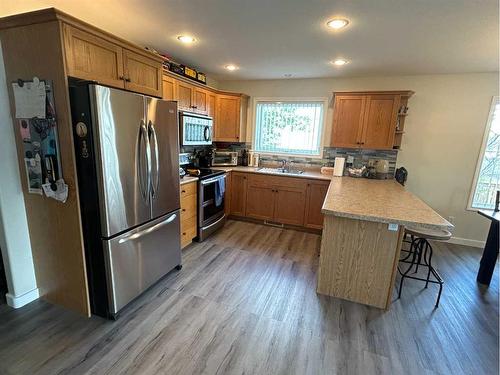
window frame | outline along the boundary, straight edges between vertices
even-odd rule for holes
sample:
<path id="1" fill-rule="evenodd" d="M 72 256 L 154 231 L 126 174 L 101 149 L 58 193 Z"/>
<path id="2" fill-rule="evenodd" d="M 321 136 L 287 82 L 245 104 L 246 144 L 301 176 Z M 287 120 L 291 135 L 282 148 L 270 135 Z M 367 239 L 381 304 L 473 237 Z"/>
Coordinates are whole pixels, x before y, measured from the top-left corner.
<path id="1" fill-rule="evenodd" d="M 478 181 L 481 167 L 484 157 L 485 151 L 491 128 L 494 112 L 495 108 L 498 102 L 500 105 L 500 96 L 495 95 L 492 98 L 490 103 L 488 116 L 484 132 L 481 146 L 479 154 L 477 160 L 473 179 L 471 188 L 469 193 L 469 197 L 466 209 L 469 211 L 477 212 L 483 208 L 476 208 L 472 206 L 473 200 L 477 186 Z"/>
<path id="2" fill-rule="evenodd" d="M 324 150 L 326 126 L 328 107 L 328 98 L 324 97 L 258 97 L 253 100 L 252 139 L 252 150 L 260 155 L 274 155 L 286 157 L 308 158 L 315 159 L 322 159 Z M 294 153 L 261 151 L 256 150 L 256 142 L 257 138 L 256 134 L 257 128 L 256 118 L 257 103 L 272 102 L 276 103 L 280 102 L 287 103 L 321 103 L 323 107 L 322 118 L 319 131 L 320 135 L 319 146 L 319 155 Z"/>

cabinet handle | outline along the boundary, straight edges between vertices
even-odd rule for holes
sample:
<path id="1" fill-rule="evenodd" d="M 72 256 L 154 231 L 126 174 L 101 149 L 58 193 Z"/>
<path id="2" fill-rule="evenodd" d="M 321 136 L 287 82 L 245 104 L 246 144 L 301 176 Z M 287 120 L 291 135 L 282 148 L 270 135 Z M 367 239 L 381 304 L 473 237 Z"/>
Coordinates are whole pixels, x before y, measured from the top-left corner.
<path id="1" fill-rule="evenodd" d="M 187 210 L 183 208 L 182 211 L 185 212 Z"/>
<path id="2" fill-rule="evenodd" d="M 129 78 L 125 78 L 126 83 L 127 82 L 131 82 L 131 79 Z"/>
<path id="3" fill-rule="evenodd" d="M 119 80 L 124 80 L 124 76 L 119 76 Z"/>
<path id="4" fill-rule="evenodd" d="M 182 235 L 185 236 L 186 234 L 186 232 L 183 232 Z"/>
<path id="5" fill-rule="evenodd" d="M 186 193 L 186 191 L 184 190 L 181 191 L 182 193 Z"/>

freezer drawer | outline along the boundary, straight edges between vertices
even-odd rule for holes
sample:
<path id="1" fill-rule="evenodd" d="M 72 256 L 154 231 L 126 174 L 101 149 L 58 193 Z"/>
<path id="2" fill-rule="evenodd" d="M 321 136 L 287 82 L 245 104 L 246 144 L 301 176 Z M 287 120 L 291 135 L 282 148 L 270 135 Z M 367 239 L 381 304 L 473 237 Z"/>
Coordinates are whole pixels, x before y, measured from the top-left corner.
<path id="1" fill-rule="evenodd" d="M 105 253 L 110 312 L 115 315 L 118 311 L 175 267 L 181 265 L 180 234 L 180 214 L 178 210 L 161 217 L 110 240 L 104 240 L 104 249 Z"/>

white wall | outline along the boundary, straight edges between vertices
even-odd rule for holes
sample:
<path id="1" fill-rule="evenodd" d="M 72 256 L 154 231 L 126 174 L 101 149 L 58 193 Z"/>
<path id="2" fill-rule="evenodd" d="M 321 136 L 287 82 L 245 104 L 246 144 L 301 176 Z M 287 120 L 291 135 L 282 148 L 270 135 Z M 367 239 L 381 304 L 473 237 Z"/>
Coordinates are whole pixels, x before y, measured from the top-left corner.
<path id="1" fill-rule="evenodd" d="M 487 234 L 488 222 L 477 214 L 466 210 L 467 202 L 490 105 L 492 95 L 498 95 L 498 73 L 482 73 L 474 74 L 339 78 L 237 81 L 218 81 L 220 89 L 245 93 L 251 96 L 251 109 L 255 97 L 331 97 L 333 91 L 394 90 L 412 90 L 416 92 L 409 102 L 409 115 L 406 120 L 402 148 L 398 157 L 398 165 L 407 167 L 409 173 L 408 188 L 446 218 L 453 217 L 455 226 L 454 236 L 472 245 L 481 246 Z M 327 116 L 325 144 L 329 143 L 333 111 L 330 106 Z"/>
<path id="2" fill-rule="evenodd" d="M 23 195 L 21 186 L 13 127 L 10 113 L 8 95 L 2 53 L 0 49 L 0 172 L 0 246 L 5 266 L 8 286 L 7 303 L 13 307 L 20 307 L 38 297 L 35 275 L 26 215 Z"/>

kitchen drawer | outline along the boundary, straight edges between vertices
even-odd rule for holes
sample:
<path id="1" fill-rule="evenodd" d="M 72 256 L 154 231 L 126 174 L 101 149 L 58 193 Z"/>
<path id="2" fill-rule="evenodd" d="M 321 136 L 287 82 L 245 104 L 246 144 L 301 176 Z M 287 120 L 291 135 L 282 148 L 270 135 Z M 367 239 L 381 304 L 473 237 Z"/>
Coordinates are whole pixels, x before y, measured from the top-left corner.
<path id="1" fill-rule="evenodd" d="M 181 199 L 181 217 L 183 220 L 191 217 L 196 216 L 197 210 L 197 195 L 195 194 L 190 194 L 192 195 L 183 196 Z"/>
<path id="2" fill-rule="evenodd" d="M 180 188 L 180 193 L 181 199 L 186 196 L 196 194 L 197 190 L 197 185 L 196 181 L 193 181 L 193 182 L 181 185 Z"/>
<path id="3" fill-rule="evenodd" d="M 192 228 L 188 228 L 186 231 L 182 231 L 181 234 L 181 248 L 183 248 L 192 243 L 193 238 L 196 237 L 196 227 Z"/>
<path id="4" fill-rule="evenodd" d="M 181 246 L 182 248 L 189 244 L 196 235 L 197 230 L 196 219 L 196 214 L 195 216 L 187 218 L 185 218 L 181 216 Z"/>

